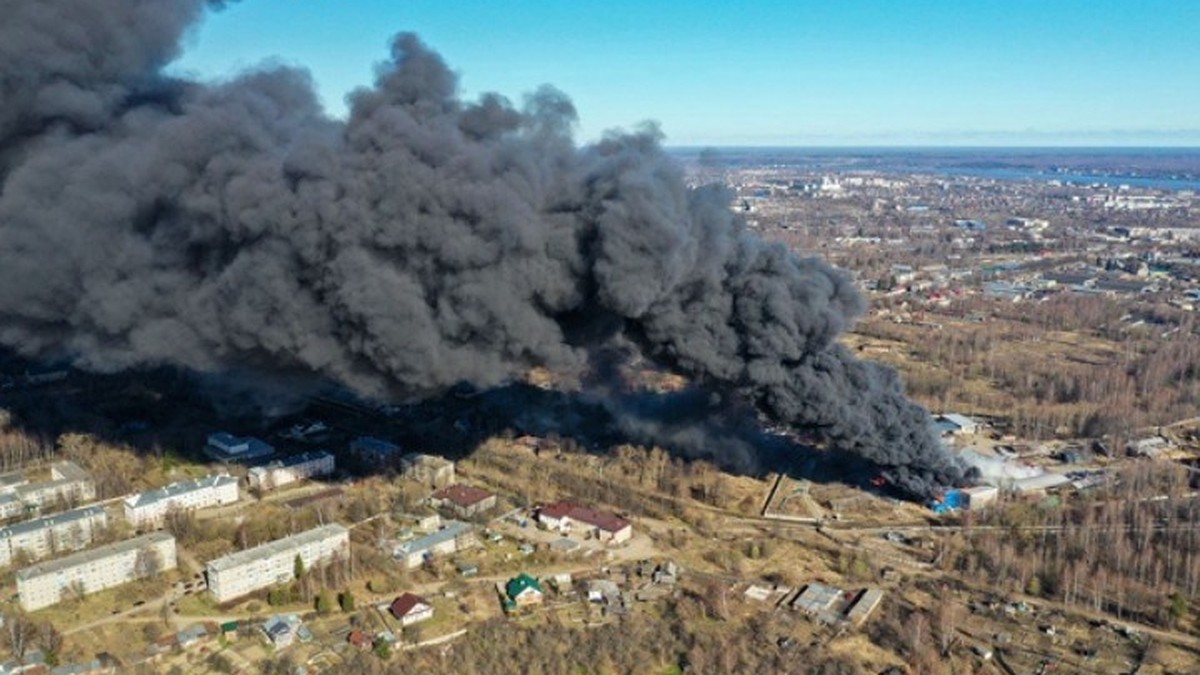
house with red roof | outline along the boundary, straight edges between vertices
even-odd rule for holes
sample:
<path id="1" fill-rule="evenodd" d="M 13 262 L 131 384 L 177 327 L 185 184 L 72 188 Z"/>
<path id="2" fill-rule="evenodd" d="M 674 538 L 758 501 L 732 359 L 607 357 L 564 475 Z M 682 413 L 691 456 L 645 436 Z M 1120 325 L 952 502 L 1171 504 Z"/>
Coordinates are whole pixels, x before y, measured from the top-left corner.
<path id="1" fill-rule="evenodd" d="M 357 648 L 364 651 L 371 649 L 373 645 L 373 641 L 371 637 L 363 631 L 355 629 L 350 632 L 347 639 L 348 643 Z"/>
<path id="2" fill-rule="evenodd" d="M 421 597 L 410 593 L 404 593 L 396 598 L 390 606 L 390 610 L 394 617 L 399 620 L 402 626 L 406 626 L 433 618 L 434 607 Z"/>
<path id="3" fill-rule="evenodd" d="M 460 517 L 465 518 L 488 511 L 496 506 L 497 500 L 496 495 L 482 488 L 463 484 L 454 484 L 435 491 L 428 499 L 429 505 L 439 509 L 445 508 L 450 510 Z"/>
<path id="4" fill-rule="evenodd" d="M 632 536 L 632 526 L 629 521 L 610 512 L 596 510 L 568 501 L 559 501 L 542 507 L 537 510 L 537 521 L 552 530 L 567 534 L 573 531 L 580 531 L 601 541 L 610 544 L 618 544 L 629 540 Z"/>

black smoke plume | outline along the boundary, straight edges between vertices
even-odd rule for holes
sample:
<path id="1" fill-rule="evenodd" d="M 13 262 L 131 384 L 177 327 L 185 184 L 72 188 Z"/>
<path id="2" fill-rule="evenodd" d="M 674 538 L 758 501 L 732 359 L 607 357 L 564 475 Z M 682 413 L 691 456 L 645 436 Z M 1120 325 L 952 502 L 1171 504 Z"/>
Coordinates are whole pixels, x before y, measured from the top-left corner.
<path id="1" fill-rule="evenodd" d="M 451 70 L 413 35 L 398 35 L 372 87 L 352 93 L 346 122 L 325 117 L 304 71 L 275 66 L 212 85 L 166 77 L 162 68 L 178 55 L 180 38 L 211 4 L 197 0 L 0 0 L 0 342 L 33 357 L 69 357 L 78 367 L 105 372 L 164 364 L 203 373 L 240 372 L 279 382 L 333 381 L 368 396 L 419 398 L 467 381 L 483 388 L 510 382 L 536 366 L 563 372 L 586 367 L 588 352 L 620 333 L 653 359 L 712 391 L 737 396 L 776 421 L 809 430 L 880 465 L 904 489 L 919 496 L 962 479 L 962 470 L 935 442 L 926 411 L 906 399 L 894 371 L 853 358 L 835 339 L 865 307 L 847 275 L 818 259 L 800 257 L 745 232 L 720 188 L 688 189 L 651 128 L 577 148 L 571 135 L 576 113 L 565 95 L 546 87 L 516 106 L 498 95 L 460 101 Z"/>

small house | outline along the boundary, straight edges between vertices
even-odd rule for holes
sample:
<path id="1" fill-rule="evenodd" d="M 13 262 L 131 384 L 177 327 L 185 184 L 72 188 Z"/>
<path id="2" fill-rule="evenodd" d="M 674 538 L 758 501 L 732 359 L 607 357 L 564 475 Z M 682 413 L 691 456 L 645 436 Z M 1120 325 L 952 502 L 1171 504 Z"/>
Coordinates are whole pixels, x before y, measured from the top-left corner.
<path id="1" fill-rule="evenodd" d="M 373 645 L 373 640 L 368 634 L 361 630 L 355 629 L 350 632 L 347 638 L 347 642 L 357 649 L 365 651 L 371 649 Z"/>
<path id="2" fill-rule="evenodd" d="M 542 603 L 544 598 L 544 591 L 539 582 L 531 576 L 525 573 L 521 574 L 508 581 L 505 586 L 506 606 L 518 608 Z"/>
<path id="3" fill-rule="evenodd" d="M 410 593 L 404 593 L 396 598 L 390 606 L 390 610 L 394 617 L 401 622 L 403 627 L 433 618 L 434 608 L 424 598 Z"/>

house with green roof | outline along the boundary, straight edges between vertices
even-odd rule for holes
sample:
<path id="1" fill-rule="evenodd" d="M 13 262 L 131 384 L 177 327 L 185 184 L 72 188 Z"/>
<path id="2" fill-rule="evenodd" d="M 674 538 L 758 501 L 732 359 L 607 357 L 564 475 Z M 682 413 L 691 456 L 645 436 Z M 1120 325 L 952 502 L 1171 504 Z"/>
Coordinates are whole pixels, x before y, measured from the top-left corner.
<path id="1" fill-rule="evenodd" d="M 539 604 L 543 601 L 544 593 L 542 586 L 535 578 L 525 573 L 521 573 L 506 583 L 505 588 L 506 597 L 505 602 L 506 608 L 510 609 Z"/>

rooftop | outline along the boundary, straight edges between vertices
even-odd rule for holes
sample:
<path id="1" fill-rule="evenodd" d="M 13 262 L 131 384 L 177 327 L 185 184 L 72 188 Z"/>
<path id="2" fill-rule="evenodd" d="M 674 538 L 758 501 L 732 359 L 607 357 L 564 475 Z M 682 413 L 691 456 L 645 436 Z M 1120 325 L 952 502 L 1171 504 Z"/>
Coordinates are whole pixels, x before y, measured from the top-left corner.
<path id="1" fill-rule="evenodd" d="M 456 538 L 472 529 L 469 524 L 460 521 L 448 520 L 442 529 L 398 545 L 396 549 L 410 554 L 421 552 Z"/>
<path id="2" fill-rule="evenodd" d="M 170 540 L 174 542 L 174 537 L 164 532 L 155 532 L 149 534 L 83 551 L 66 556 L 27 567 L 17 572 L 16 576 L 18 580 L 26 580 L 40 576 L 65 571 L 76 566 L 132 550 L 136 550 Z"/>
<path id="3" fill-rule="evenodd" d="M 404 593 L 396 598 L 393 602 L 390 607 L 391 612 L 397 617 L 403 617 L 410 613 L 414 608 L 421 604 L 428 605 L 429 603 L 422 597 L 409 593 Z"/>
<path id="4" fill-rule="evenodd" d="M 9 488 L 26 483 L 28 479 L 22 471 L 15 471 L 10 473 L 0 474 L 0 488 Z"/>
<path id="5" fill-rule="evenodd" d="M 16 524 L 0 529 L 0 539 L 6 538 L 68 523 L 99 517 L 106 517 L 103 509 L 98 506 L 90 506 L 58 514 L 47 516 Z"/>
<path id="6" fill-rule="evenodd" d="M 274 453 L 274 447 L 258 438 L 250 437 L 238 437 L 226 432 L 219 432 L 208 435 L 205 451 L 209 456 L 219 460 L 240 459 L 250 459 L 267 456 Z"/>
<path id="7" fill-rule="evenodd" d="M 558 519 L 565 516 L 577 521 L 589 524 L 606 531 L 615 533 L 630 525 L 628 521 L 610 512 L 599 511 L 584 507 L 574 503 L 561 501 L 540 508 L 540 513 L 552 518 Z"/>
<path id="8" fill-rule="evenodd" d="M 402 457 L 402 461 L 409 465 L 427 467 L 437 469 L 454 463 L 443 457 L 421 453 L 408 453 Z"/>
<path id="9" fill-rule="evenodd" d="M 161 488 L 144 492 L 127 497 L 123 502 L 128 506 L 133 508 L 142 507 L 161 501 L 171 499 L 187 493 L 203 489 L 214 488 L 229 484 L 237 485 L 237 480 L 229 475 L 217 474 L 195 479 L 175 482 Z"/>
<path id="10" fill-rule="evenodd" d="M 391 455 L 400 451 L 400 447 L 394 444 L 384 440 L 372 437 L 360 437 L 351 442 L 350 446 L 351 450 L 356 452 L 383 455 Z"/>
<path id="11" fill-rule="evenodd" d="M 262 544 L 252 548 L 230 554 L 208 562 L 207 569 L 218 572 L 236 568 L 253 561 L 289 551 L 294 548 L 320 541 L 336 536 L 344 535 L 348 536 L 349 530 L 344 526 L 335 523 L 321 526 L 287 537 Z"/>
<path id="12" fill-rule="evenodd" d="M 87 471 L 86 471 L 73 462 L 69 461 L 61 461 L 52 465 L 51 470 L 53 474 L 57 474 L 63 480 L 87 481 L 91 478 Z"/>
<path id="13" fill-rule="evenodd" d="M 316 461 L 321 461 L 327 458 L 333 458 L 330 453 L 323 451 L 314 451 L 292 456 L 271 462 L 269 464 L 253 467 L 249 471 L 268 471 L 278 469 L 286 468 Z"/>
<path id="14" fill-rule="evenodd" d="M 544 592 L 539 582 L 531 576 L 525 573 L 522 573 L 505 583 L 505 590 L 508 597 L 515 599 L 518 595 L 531 588 L 540 594 Z"/>
<path id="15" fill-rule="evenodd" d="M 436 500 L 444 500 L 449 501 L 461 507 L 469 507 L 493 496 L 491 492 L 481 488 L 463 484 L 454 484 L 441 489 L 433 493 L 431 497 Z"/>
<path id="16" fill-rule="evenodd" d="M 859 623 L 869 617 L 882 600 L 884 592 L 878 588 L 869 588 L 860 595 L 847 613 L 847 619 L 855 623 Z"/>
<path id="17" fill-rule="evenodd" d="M 940 416 L 940 419 L 954 425 L 959 428 L 967 428 L 976 426 L 977 424 L 974 420 L 969 417 L 955 413 L 947 413 Z"/>
<path id="18" fill-rule="evenodd" d="M 812 613 L 822 612 L 830 608 L 839 598 L 842 592 L 840 589 L 819 583 L 811 583 L 800 593 L 792 603 L 793 607 Z"/>

